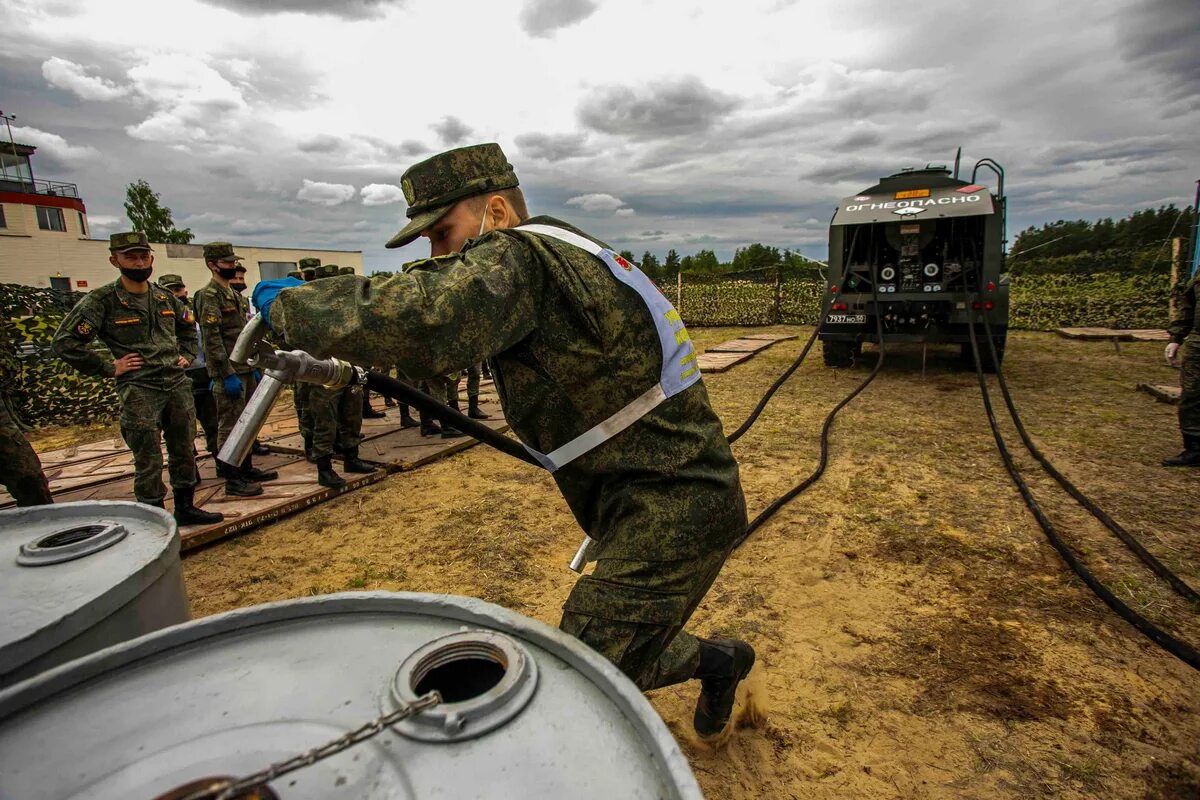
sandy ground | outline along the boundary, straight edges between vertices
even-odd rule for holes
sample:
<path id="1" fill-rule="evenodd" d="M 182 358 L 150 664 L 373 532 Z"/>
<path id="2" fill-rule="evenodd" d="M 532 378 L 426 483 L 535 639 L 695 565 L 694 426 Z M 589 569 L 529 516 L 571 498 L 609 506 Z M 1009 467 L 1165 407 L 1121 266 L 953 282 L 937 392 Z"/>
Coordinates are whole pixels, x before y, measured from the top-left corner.
<path id="1" fill-rule="evenodd" d="M 1200 796 L 1200 675 L 1162 651 L 1105 607 L 1067 570 L 1023 505 L 1002 467 L 984 419 L 974 375 L 956 368 L 956 352 L 931 352 L 927 376 L 921 377 L 919 349 L 896 353 L 877 382 L 842 414 L 834 430 L 829 470 L 821 481 L 772 520 L 732 557 L 692 622 L 693 631 L 746 637 L 760 652 L 755 679 L 769 701 L 768 721 L 741 729 L 719 750 L 698 744 L 689 729 L 696 684 L 655 691 L 650 699 L 679 739 L 709 798 L 1194 798 Z M 547 476 L 484 447 L 476 448 L 187 557 L 184 570 L 196 616 L 274 600 L 359 588 L 472 594 L 554 624 L 575 576 L 565 568 L 581 537 Z M 1156 462 L 1179 449 L 1173 409 L 1133 390 L 1136 382 L 1174 380 L 1159 362 L 1160 344 L 1076 343 L 1045 334 L 1017 333 L 1010 340 L 1007 374 L 1030 431 L 1055 464 L 1195 587 L 1200 586 L 1200 472 L 1163 470 Z M 735 449 L 752 515 L 812 470 L 821 418 L 869 369 L 825 370 L 816 350 Z M 1179 601 L 1020 455 L 1036 494 L 1081 556 L 1123 599 L 1185 639 L 1200 645 L 1200 610 Z M 728 432 L 741 422 L 770 383 L 799 352 L 802 340 L 783 343 L 728 373 L 705 378 Z M 734 337 L 739 329 L 694 330 L 701 347 Z"/>

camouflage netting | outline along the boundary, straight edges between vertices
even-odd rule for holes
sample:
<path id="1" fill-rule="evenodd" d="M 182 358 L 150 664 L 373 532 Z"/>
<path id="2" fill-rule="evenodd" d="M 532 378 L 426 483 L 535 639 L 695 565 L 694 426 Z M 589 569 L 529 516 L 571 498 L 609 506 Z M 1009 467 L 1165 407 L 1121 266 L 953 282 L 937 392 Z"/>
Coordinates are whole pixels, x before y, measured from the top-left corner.
<path id="1" fill-rule="evenodd" d="M 119 411 L 119 403 L 111 380 L 83 376 L 50 353 L 50 343 L 60 321 L 83 294 L 0 283 L 0 338 L 4 351 L 3 388 L 10 396 L 24 423 L 35 426 L 52 423 L 69 424 L 114 419 Z"/>

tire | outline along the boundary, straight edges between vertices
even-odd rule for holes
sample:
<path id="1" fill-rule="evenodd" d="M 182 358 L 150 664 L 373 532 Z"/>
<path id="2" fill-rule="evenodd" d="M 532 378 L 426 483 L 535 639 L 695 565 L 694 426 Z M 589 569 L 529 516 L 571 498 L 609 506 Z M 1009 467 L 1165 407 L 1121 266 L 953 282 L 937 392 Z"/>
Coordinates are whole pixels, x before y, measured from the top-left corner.
<path id="1" fill-rule="evenodd" d="M 823 359 L 825 366 L 835 368 L 848 368 L 854 365 L 856 357 L 856 348 L 854 343 L 827 340 L 822 342 Z"/>

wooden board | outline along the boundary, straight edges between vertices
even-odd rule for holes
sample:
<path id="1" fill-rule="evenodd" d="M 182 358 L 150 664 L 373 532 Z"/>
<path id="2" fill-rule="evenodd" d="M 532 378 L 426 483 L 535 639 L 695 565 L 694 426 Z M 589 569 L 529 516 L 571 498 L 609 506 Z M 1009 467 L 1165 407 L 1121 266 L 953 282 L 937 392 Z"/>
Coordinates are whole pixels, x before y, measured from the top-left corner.
<path id="1" fill-rule="evenodd" d="M 1181 390 L 1180 386 L 1141 383 L 1137 385 L 1137 389 L 1147 393 L 1154 397 L 1161 402 L 1172 404 L 1179 404 L 1181 396 Z"/>
<path id="2" fill-rule="evenodd" d="M 742 339 L 731 340 L 709 348 L 704 352 L 711 353 L 756 353 L 771 346 L 774 342 L 765 340 L 757 339 L 742 338 Z"/>
<path id="3" fill-rule="evenodd" d="M 753 357 L 754 353 L 711 353 L 707 352 L 698 356 L 697 363 L 703 373 L 722 373 L 741 363 Z"/>
<path id="4" fill-rule="evenodd" d="M 1056 329 L 1056 333 L 1066 338 L 1081 340 L 1128 341 L 1166 341 L 1170 338 L 1166 331 L 1154 329 L 1118 329 L 1094 327 L 1067 327 Z"/>
<path id="5" fill-rule="evenodd" d="M 744 339 L 760 340 L 773 342 L 785 341 L 799 338 L 799 334 L 767 334 L 756 334 L 740 337 Z"/>
<path id="6" fill-rule="evenodd" d="M 366 460 L 383 463 L 393 470 L 410 470 L 477 444 L 477 440 L 467 436 L 443 440 L 440 436 L 421 437 L 417 428 L 397 430 L 363 443 L 360 447 L 360 457 Z M 496 406 L 486 403 L 481 405 L 482 410 L 492 415 L 492 419 L 481 421 L 485 425 L 498 432 L 505 432 L 510 428 Z"/>

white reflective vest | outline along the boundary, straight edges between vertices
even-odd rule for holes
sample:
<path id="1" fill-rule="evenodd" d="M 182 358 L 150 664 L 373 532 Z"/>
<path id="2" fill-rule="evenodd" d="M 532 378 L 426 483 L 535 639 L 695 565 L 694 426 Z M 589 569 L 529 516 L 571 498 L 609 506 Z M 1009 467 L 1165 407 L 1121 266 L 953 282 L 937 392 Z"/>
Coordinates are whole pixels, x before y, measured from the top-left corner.
<path id="1" fill-rule="evenodd" d="M 681 392 L 701 379 L 694 347 L 680 315 L 650 279 L 635 266 L 612 251 L 570 231 L 554 226 L 534 224 L 519 226 L 515 230 L 547 236 L 580 248 L 601 260 L 617 280 L 635 290 L 647 307 L 653 320 L 661 348 L 660 380 L 623 408 L 579 436 L 548 454 L 525 447 L 547 470 L 553 472 L 620 433 L 667 399 Z"/>

